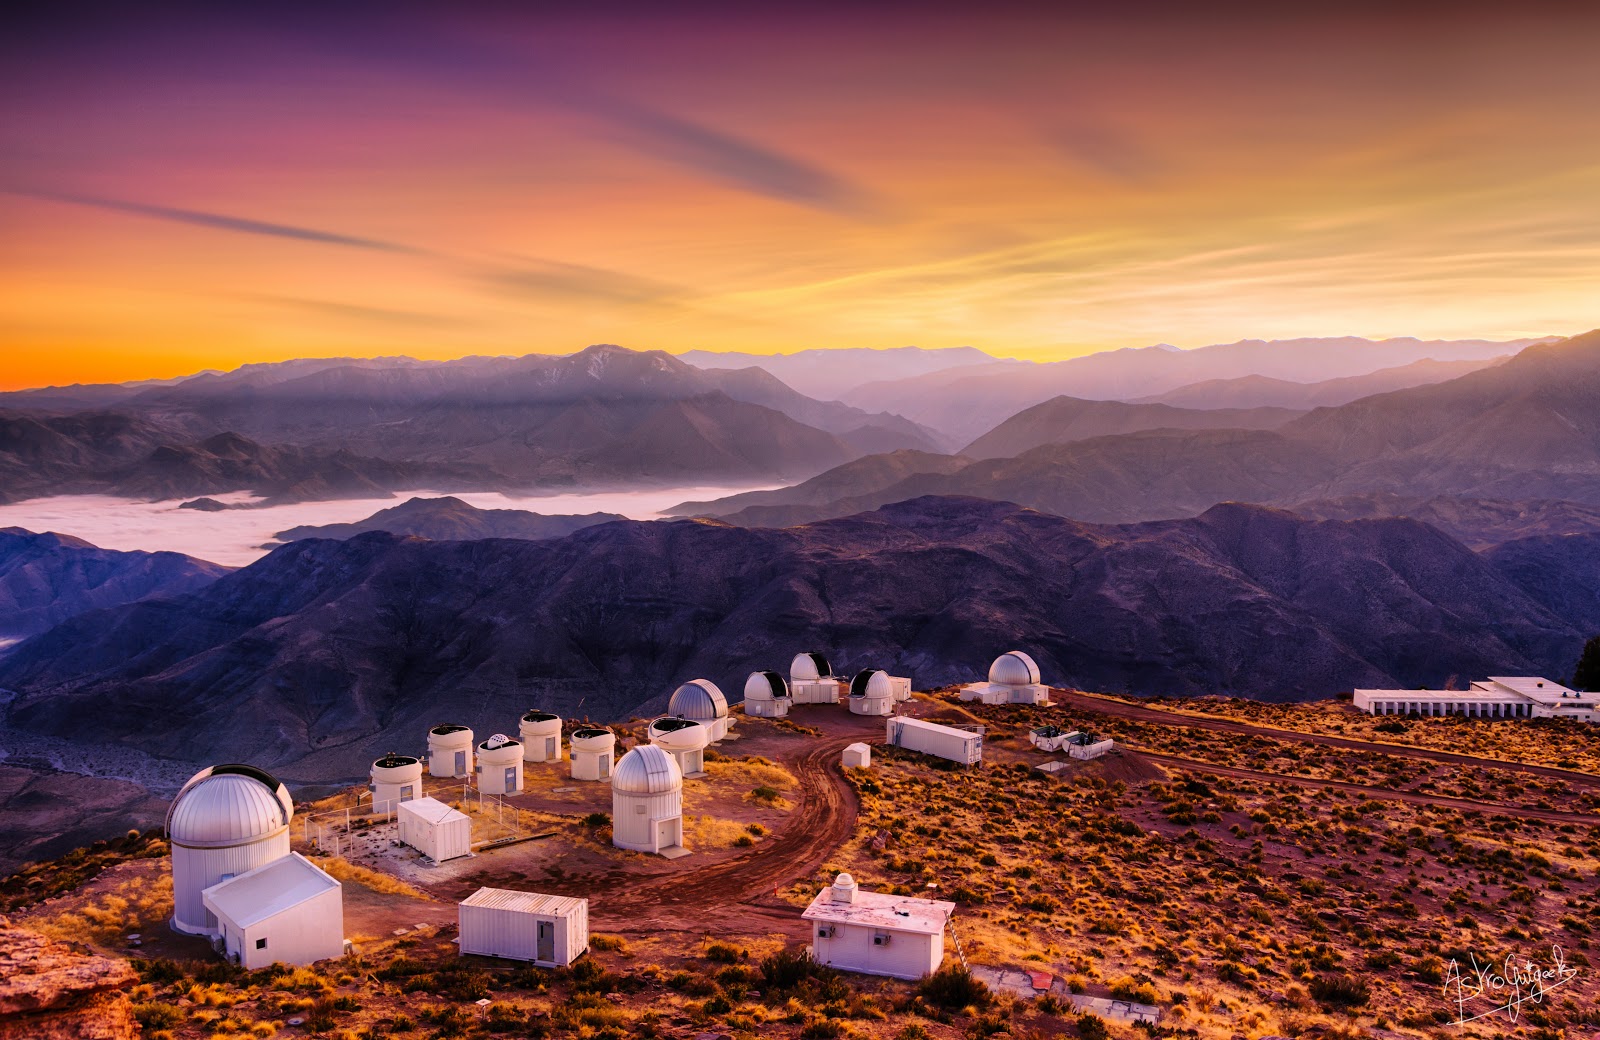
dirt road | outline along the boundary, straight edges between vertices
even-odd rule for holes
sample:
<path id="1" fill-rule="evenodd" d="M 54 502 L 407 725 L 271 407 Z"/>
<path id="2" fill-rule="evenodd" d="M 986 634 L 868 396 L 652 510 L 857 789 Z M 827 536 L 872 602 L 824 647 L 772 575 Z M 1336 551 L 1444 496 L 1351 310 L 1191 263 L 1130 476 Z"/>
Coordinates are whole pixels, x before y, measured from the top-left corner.
<path id="1" fill-rule="evenodd" d="M 1495 768 L 1558 780 L 1576 787 L 1600 789 L 1600 776 L 1571 770 L 1441 751 L 1411 746 L 1328 735 L 1310 734 L 1241 722 L 1230 719 L 1190 715 L 1071 691 L 1051 690 L 1051 699 L 1056 705 L 1121 718 L 1167 726 L 1263 737 L 1276 740 L 1338 748 L 1458 765 Z"/>

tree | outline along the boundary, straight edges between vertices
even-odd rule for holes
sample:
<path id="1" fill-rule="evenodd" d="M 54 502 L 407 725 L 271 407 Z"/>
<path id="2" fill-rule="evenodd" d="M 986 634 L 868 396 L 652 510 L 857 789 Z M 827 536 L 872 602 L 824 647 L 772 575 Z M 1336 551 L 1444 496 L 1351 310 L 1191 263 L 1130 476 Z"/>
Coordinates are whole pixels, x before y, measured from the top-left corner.
<path id="1" fill-rule="evenodd" d="M 1600 634 L 1587 641 L 1574 671 L 1572 684 L 1577 690 L 1600 691 Z"/>

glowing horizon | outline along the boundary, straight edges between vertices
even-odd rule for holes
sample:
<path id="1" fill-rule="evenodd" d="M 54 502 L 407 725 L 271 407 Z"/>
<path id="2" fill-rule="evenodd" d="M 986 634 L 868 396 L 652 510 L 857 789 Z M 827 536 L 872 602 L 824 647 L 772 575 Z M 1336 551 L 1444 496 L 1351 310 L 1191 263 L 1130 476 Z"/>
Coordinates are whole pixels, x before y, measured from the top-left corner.
<path id="1" fill-rule="evenodd" d="M 376 22 L 330 12 L 109 14 L 89 27 L 40 19 L 0 44 L 0 357 L 0 388 L 154 379 L 300 357 L 565 354 L 599 341 L 646 349 L 785 353 L 816 347 L 974 346 L 998 357 L 1055 360 L 1108 349 L 1325 336 L 1497 340 L 1578 334 L 1600 321 L 1600 88 L 1587 57 L 1600 12 L 1285 13 L 1266 6 L 1200 14 L 870 14 L 836 10 L 544 15 L 396 7 Z"/>

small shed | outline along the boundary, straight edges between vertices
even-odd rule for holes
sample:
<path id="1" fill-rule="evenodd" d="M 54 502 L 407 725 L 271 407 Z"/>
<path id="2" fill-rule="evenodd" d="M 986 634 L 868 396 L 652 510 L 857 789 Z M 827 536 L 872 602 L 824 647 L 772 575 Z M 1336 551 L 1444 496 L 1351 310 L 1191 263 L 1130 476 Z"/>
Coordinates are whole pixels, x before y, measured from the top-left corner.
<path id="1" fill-rule="evenodd" d="M 838 704 L 845 683 L 833 676 L 832 664 L 825 655 L 815 652 L 802 652 L 794 657 L 790 665 L 789 689 L 793 704 Z"/>
<path id="2" fill-rule="evenodd" d="M 431 797 L 425 797 L 398 804 L 397 815 L 400 842 L 416 849 L 429 859 L 436 863 L 471 854 L 471 822 L 466 815 Z"/>
<path id="3" fill-rule="evenodd" d="M 905 979 L 919 979 L 937 971 L 943 960 L 943 935 L 956 904 L 949 902 L 861 891 L 849 874 L 839 874 L 834 884 L 817 895 L 802 916 L 813 926 L 812 956 L 816 962 L 842 970 Z"/>
<path id="4" fill-rule="evenodd" d="M 562 759 L 562 719 L 554 714 L 538 710 L 530 710 L 522 716 L 519 725 L 519 733 L 524 749 L 524 761 L 529 763 L 558 762 Z"/>
<path id="5" fill-rule="evenodd" d="M 458 905 L 459 953 L 505 958 L 550 967 L 567 965 L 587 951 L 589 944 L 587 899 L 483 887 Z"/>
<path id="6" fill-rule="evenodd" d="M 615 756 L 616 737 L 610 730 L 600 727 L 580 727 L 572 732 L 570 740 L 570 776 L 574 779 L 594 781 L 602 781 L 610 778 Z"/>
<path id="7" fill-rule="evenodd" d="M 1078 732 L 1071 735 L 1065 743 L 1065 749 L 1071 758 L 1087 760 L 1098 758 L 1110 752 L 1116 746 L 1113 739 L 1100 737 L 1091 733 Z"/>
<path id="8" fill-rule="evenodd" d="M 865 743 L 858 742 L 849 745 L 843 750 L 841 763 L 844 768 L 871 768 L 871 747 Z"/>
<path id="9" fill-rule="evenodd" d="M 900 716 L 887 719 L 887 741 L 890 745 L 939 757 L 964 765 L 978 764 L 982 757 L 982 730 L 958 728 L 909 717 Z"/>
<path id="10" fill-rule="evenodd" d="M 274 964 L 303 965 L 344 955 L 342 884 L 296 852 L 205 889 L 202 895 L 207 910 L 216 917 L 224 956 L 253 971 Z"/>

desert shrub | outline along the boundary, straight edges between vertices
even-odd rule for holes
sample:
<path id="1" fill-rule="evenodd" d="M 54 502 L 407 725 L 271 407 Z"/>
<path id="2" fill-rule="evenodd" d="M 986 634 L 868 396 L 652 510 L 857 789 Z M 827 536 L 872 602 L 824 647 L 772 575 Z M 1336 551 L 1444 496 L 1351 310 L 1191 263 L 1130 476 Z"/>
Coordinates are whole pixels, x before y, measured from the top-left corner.
<path id="1" fill-rule="evenodd" d="M 598 828 L 610 825 L 612 821 L 610 815 L 606 813 L 597 811 L 587 814 L 582 821 L 584 825 L 590 828 Z"/>
<path id="2" fill-rule="evenodd" d="M 1103 1020 L 1092 1014 L 1086 1013 L 1079 1016 L 1075 1024 L 1079 1036 L 1086 1040 L 1103 1040 L 1109 1033 Z"/>
<path id="3" fill-rule="evenodd" d="M 1319 1003 L 1331 1007 L 1360 1007 L 1370 1000 L 1370 989 L 1365 981 L 1350 976 L 1325 974 L 1316 976 L 1309 984 L 1310 995 Z"/>
<path id="4" fill-rule="evenodd" d="M 1113 998 L 1137 1003 L 1153 1005 L 1157 1003 L 1157 994 L 1152 984 L 1146 980 L 1138 980 L 1125 976 L 1111 982 L 1110 991 Z"/>
<path id="5" fill-rule="evenodd" d="M 762 960 L 760 967 L 766 989 L 784 991 L 792 990 L 807 980 L 830 981 L 836 978 L 836 974 L 832 969 L 813 960 L 806 946 L 795 946 L 786 948 Z"/>
<path id="6" fill-rule="evenodd" d="M 781 796 L 780 790 L 769 785 L 759 785 L 751 790 L 750 795 L 753 800 L 769 804 L 775 803 Z"/>
<path id="7" fill-rule="evenodd" d="M 818 1018 L 807 1022 L 801 1029 L 799 1034 L 800 1040 L 835 1040 L 845 1035 L 844 1026 L 839 1022 L 824 1018 Z"/>
<path id="8" fill-rule="evenodd" d="M 736 963 L 745 955 L 744 951 L 730 944 L 719 942 L 713 942 L 706 949 L 704 954 L 707 959 L 717 963 L 730 964 Z"/>
<path id="9" fill-rule="evenodd" d="M 305 1012 L 306 1028 L 312 1032 L 323 1032 L 332 1029 L 336 1024 L 336 1008 L 333 1001 L 325 998 L 316 999 Z"/>
<path id="10" fill-rule="evenodd" d="M 590 934 L 590 947 L 596 951 L 625 953 L 627 948 L 625 940 L 618 936 L 603 934 Z"/>
<path id="11" fill-rule="evenodd" d="M 185 1020 L 186 1014 L 183 1009 L 171 1004 L 152 1002 L 136 1004 L 133 1009 L 134 1017 L 145 1030 L 173 1029 Z"/>
<path id="12" fill-rule="evenodd" d="M 987 987 L 966 968 L 961 966 L 944 967 L 921 981 L 917 992 L 931 1004 L 949 1010 L 959 1010 L 967 1007 L 986 1008 L 992 1003 L 993 997 Z"/>
<path id="13" fill-rule="evenodd" d="M 746 848 L 753 847 L 755 843 L 754 839 L 750 835 L 746 834 L 733 839 L 732 846 L 736 848 Z"/>

